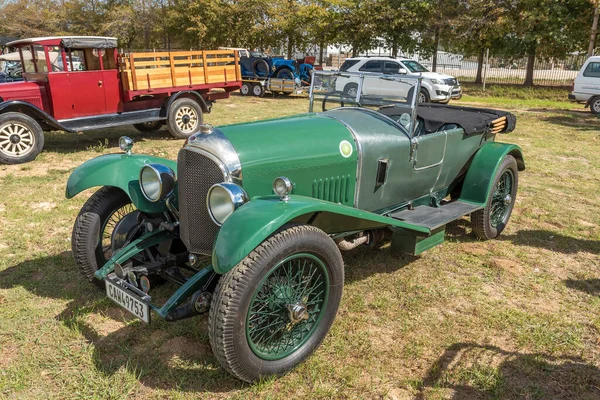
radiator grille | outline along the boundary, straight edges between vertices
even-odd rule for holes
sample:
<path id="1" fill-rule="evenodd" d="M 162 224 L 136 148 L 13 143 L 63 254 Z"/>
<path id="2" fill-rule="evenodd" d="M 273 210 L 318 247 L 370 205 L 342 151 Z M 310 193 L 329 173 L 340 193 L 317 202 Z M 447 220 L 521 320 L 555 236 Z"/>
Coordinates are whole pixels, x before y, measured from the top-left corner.
<path id="1" fill-rule="evenodd" d="M 206 204 L 206 198 L 208 190 L 213 184 L 223 182 L 225 178 L 219 166 L 209 158 L 196 152 L 184 148 L 179 151 L 178 160 L 178 201 L 180 216 L 180 231 L 181 239 L 191 253 L 210 255 L 212 251 L 213 243 L 219 228 L 212 220 L 209 215 Z"/>
<path id="2" fill-rule="evenodd" d="M 349 204 L 350 175 L 343 175 L 345 176 L 330 177 L 313 180 L 312 197 L 315 198 L 337 203 Z"/>
<path id="3" fill-rule="evenodd" d="M 457 83 L 457 79 L 455 78 L 448 78 L 444 79 L 444 82 L 448 85 L 456 85 Z"/>

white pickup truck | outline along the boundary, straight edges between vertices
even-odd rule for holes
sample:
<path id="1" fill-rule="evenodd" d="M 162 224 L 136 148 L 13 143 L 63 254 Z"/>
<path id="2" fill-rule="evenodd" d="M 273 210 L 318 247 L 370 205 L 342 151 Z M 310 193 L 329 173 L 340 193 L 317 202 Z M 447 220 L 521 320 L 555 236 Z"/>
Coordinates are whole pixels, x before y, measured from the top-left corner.
<path id="1" fill-rule="evenodd" d="M 574 80 L 573 91 L 568 96 L 569 100 L 584 103 L 586 107 L 590 107 L 591 112 L 594 114 L 600 114 L 600 56 L 591 56 L 584 64 Z"/>

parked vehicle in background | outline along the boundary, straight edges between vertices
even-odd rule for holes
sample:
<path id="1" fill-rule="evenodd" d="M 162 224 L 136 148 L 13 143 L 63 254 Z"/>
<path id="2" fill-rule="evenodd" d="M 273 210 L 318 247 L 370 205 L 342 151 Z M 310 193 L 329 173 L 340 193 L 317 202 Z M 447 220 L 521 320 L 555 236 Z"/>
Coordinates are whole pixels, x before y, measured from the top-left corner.
<path id="1" fill-rule="evenodd" d="M 340 68 L 342 72 L 366 72 L 374 74 L 420 76 L 423 78 L 421 88 L 418 97 L 418 102 L 436 102 L 446 104 L 452 99 L 460 99 L 462 95 L 462 90 L 457 79 L 449 75 L 429 71 L 417 61 L 401 57 L 397 58 L 387 57 L 355 57 L 346 59 Z M 364 83 L 364 93 L 369 94 L 387 93 L 390 89 L 378 79 L 367 79 Z M 336 89 L 347 93 L 352 97 L 357 93 L 358 83 L 355 79 L 338 79 Z"/>
<path id="2" fill-rule="evenodd" d="M 575 78 L 572 91 L 568 96 L 569 100 L 581 103 L 585 103 L 585 107 L 590 107 L 591 112 L 594 114 L 600 114 L 600 56 L 591 56 L 584 64 Z"/>
<path id="3" fill-rule="evenodd" d="M 446 224 L 470 214 L 474 235 L 483 240 L 498 238 L 507 224 L 516 201 L 519 173 L 526 168 L 518 145 L 495 142 L 496 135 L 514 130 L 517 119 L 508 112 L 416 102 L 421 79 L 415 76 L 378 74 L 374 79 L 407 87 L 413 97 L 372 97 L 359 92 L 352 103 L 343 92 L 335 91 L 335 79 L 354 77 L 363 88 L 364 73 L 314 71 L 308 113 L 271 120 L 214 127 L 206 125 L 188 139 L 179 152 L 177 161 L 131 152 L 132 139 L 121 138 L 122 154 L 110 154 L 94 158 L 76 168 L 68 179 L 65 195 L 70 198 L 92 187 L 101 187 L 86 201 L 73 226 L 72 250 L 77 266 L 88 280 L 103 289 L 109 298 L 147 323 L 154 315 L 172 322 L 208 312 L 208 335 L 215 357 L 225 370 L 241 380 L 252 382 L 268 376 L 285 374 L 313 353 L 322 343 L 336 316 L 344 285 L 344 263 L 341 252 L 391 239 L 392 249 L 416 255 L 444 242 Z M 163 280 L 168 282 L 156 298 L 154 287 Z M 168 290 L 172 296 L 162 303 Z"/>
<path id="4" fill-rule="evenodd" d="M 0 65 L 2 65 L 2 68 L 0 72 L 0 83 L 8 82 L 23 81 L 22 72 L 22 68 L 20 59 L 20 55 L 17 51 L 12 53 L 7 53 L 0 55 Z"/>
<path id="5" fill-rule="evenodd" d="M 118 54 L 116 38 L 102 37 L 69 36 L 22 39 L 7 44 L 18 49 L 26 82 L 1 84 L 0 89 L 0 163 L 21 163 L 33 160 L 43 148 L 44 140 L 43 131 L 56 129 L 75 132 L 128 124 L 143 132 L 157 130 L 166 124 L 171 134 L 177 138 L 187 138 L 198 130 L 203 121 L 203 114 L 210 112 L 212 104 L 216 99 L 229 97 L 230 92 L 241 88 L 241 76 L 237 52 L 228 50 L 165 52 L 141 52 Z"/>

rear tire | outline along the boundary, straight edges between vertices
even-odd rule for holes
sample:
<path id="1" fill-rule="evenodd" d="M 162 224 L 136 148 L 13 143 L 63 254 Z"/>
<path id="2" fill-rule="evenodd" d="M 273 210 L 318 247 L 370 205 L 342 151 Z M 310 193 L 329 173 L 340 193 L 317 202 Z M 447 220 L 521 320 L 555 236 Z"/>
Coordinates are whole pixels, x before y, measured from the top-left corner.
<path id="1" fill-rule="evenodd" d="M 248 82 L 243 82 L 241 87 L 240 88 L 240 94 L 243 96 L 248 96 L 252 91 L 252 84 Z"/>
<path id="2" fill-rule="evenodd" d="M 137 124 L 133 124 L 134 128 L 141 132 L 154 132 L 160 130 L 163 124 L 163 121 L 153 121 L 149 122 L 141 123 Z"/>
<path id="3" fill-rule="evenodd" d="M 81 274 L 88 280 L 100 288 L 104 288 L 104 282 L 95 278 L 94 273 L 105 264 L 112 255 L 112 229 L 125 215 L 136 211 L 129 197 L 123 190 L 115 187 L 105 186 L 94 193 L 85 203 L 75 221 L 72 234 L 72 251 L 77 266 Z"/>
<path id="4" fill-rule="evenodd" d="M 0 115 L 0 163 L 7 164 L 16 164 L 25 163 L 34 160 L 42 150 L 44 145 L 44 134 L 38 122 L 26 114 L 15 112 L 10 112 Z"/>
<path id="5" fill-rule="evenodd" d="M 335 318 L 342 294 L 344 279 L 343 261 L 339 250 L 331 238 L 321 230 L 311 226 L 301 225 L 286 229 L 267 239 L 231 270 L 220 278 L 214 293 L 209 315 L 209 339 L 214 353 L 223 368 L 241 380 L 252 382 L 266 376 L 285 374 L 309 356 L 322 342 Z"/>
<path id="6" fill-rule="evenodd" d="M 358 85 L 355 83 L 348 83 L 344 88 L 344 93 L 350 97 L 350 98 L 355 99 L 357 95 L 358 89 Z"/>
<path id="7" fill-rule="evenodd" d="M 482 240 L 486 240 L 493 239 L 499 236 L 507 224 L 515 204 L 518 185 L 518 169 L 516 160 L 513 156 L 507 155 L 504 159 L 499 167 L 493 180 L 488 195 L 488 202 L 484 208 L 471 214 L 471 220 L 475 236 Z"/>
<path id="8" fill-rule="evenodd" d="M 175 100 L 169 109 L 167 123 L 168 129 L 172 136 L 179 139 L 186 139 L 193 134 L 197 132 L 203 119 L 202 109 L 199 103 L 193 99 L 185 97 Z"/>
<path id="9" fill-rule="evenodd" d="M 259 83 L 255 84 L 254 84 L 252 88 L 252 94 L 256 97 L 263 97 L 265 93 L 265 89 L 263 85 Z"/>

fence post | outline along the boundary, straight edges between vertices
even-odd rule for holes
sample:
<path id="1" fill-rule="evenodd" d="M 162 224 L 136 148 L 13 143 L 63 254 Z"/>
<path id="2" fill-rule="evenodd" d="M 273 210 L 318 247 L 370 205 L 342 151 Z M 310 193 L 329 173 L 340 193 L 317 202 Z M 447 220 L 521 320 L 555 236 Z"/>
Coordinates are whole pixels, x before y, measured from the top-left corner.
<path id="1" fill-rule="evenodd" d="M 486 85 L 487 71 L 489 59 L 489 48 L 487 48 L 486 51 L 486 57 L 484 65 L 483 80 L 483 92 L 485 92 Z"/>

